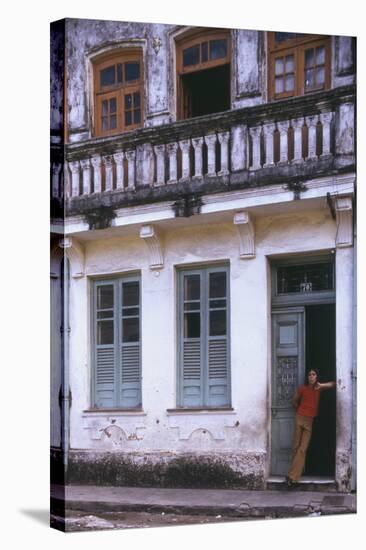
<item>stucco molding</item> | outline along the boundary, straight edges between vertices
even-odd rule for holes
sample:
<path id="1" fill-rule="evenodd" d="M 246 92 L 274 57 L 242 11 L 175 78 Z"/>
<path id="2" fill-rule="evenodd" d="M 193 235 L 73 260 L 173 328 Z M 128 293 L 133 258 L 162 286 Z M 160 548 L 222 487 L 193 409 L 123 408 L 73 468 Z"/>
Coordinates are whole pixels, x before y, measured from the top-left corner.
<path id="1" fill-rule="evenodd" d="M 336 248 L 342 248 L 349 247 L 353 246 L 353 214 L 352 197 L 337 197 L 335 201 L 336 222 L 337 226 L 336 239 Z"/>
<path id="2" fill-rule="evenodd" d="M 158 270 L 164 268 L 164 256 L 163 249 L 162 236 L 154 226 L 150 224 L 146 225 L 143 225 L 140 230 L 140 236 L 146 244 L 148 248 L 150 260 L 149 261 L 151 270 Z"/>
<path id="3" fill-rule="evenodd" d="M 138 441 L 143 439 L 143 434 L 146 428 L 144 422 L 133 417 L 126 416 L 122 419 L 118 418 L 108 414 L 97 417 L 83 417 L 83 428 L 88 431 L 90 439 L 96 441 L 108 441 L 117 446 L 128 441 Z"/>
<path id="4" fill-rule="evenodd" d="M 58 278 L 61 274 L 61 262 L 65 255 L 69 259 L 70 265 L 71 277 L 75 279 L 85 277 L 85 256 L 83 247 L 75 238 L 67 237 L 63 237 L 53 246 L 51 253 L 51 278 Z"/>
<path id="5" fill-rule="evenodd" d="M 248 212 L 243 211 L 235 213 L 233 221 L 237 228 L 239 239 L 239 255 L 241 259 L 250 259 L 255 258 L 255 231 L 254 226 L 251 215 Z"/>
<path id="6" fill-rule="evenodd" d="M 187 415 L 179 413 L 178 415 L 169 415 L 169 427 L 174 428 L 178 430 L 178 439 L 189 441 L 192 437 L 202 439 L 211 439 L 215 441 L 226 440 L 225 428 L 233 428 L 236 424 L 236 417 L 223 415 L 219 418 L 213 412 L 211 415 L 203 416 L 199 415 L 195 416 L 191 415 Z"/>

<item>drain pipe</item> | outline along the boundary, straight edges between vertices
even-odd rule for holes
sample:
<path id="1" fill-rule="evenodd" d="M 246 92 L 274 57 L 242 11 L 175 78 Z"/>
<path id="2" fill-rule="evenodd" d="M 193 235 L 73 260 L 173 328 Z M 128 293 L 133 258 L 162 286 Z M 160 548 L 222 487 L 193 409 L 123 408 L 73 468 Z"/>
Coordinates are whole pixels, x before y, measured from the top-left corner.
<path id="1" fill-rule="evenodd" d="M 70 332 L 69 317 L 69 300 L 70 278 L 70 271 L 69 260 L 64 252 L 62 267 L 62 275 L 61 279 L 62 291 L 62 357 L 61 390 L 61 443 L 64 471 L 66 477 L 68 465 L 69 445 L 69 433 L 71 397 L 71 391 L 69 387 L 69 336 Z"/>

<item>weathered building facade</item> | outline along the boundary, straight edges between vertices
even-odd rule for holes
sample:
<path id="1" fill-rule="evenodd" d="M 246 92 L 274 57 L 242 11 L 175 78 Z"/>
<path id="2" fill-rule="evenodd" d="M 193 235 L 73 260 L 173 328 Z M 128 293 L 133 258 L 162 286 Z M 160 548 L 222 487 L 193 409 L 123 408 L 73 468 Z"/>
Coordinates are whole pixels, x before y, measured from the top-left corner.
<path id="1" fill-rule="evenodd" d="M 265 487 L 269 481 L 283 479 L 290 460 L 294 414 L 288 401 L 310 365 L 320 368 L 321 378 L 337 380 L 337 392 L 325 394 L 305 473 L 308 479 L 334 482 L 341 492 L 355 488 L 355 242 L 354 221 L 355 167 L 355 43 L 351 37 L 313 35 L 70 19 L 51 25 L 51 185 L 52 209 L 51 298 L 52 311 L 51 446 L 80 478 L 90 465 L 95 468 L 138 467 L 142 479 L 169 480 L 169 471 L 178 479 L 181 471 L 198 463 L 247 487 Z"/>

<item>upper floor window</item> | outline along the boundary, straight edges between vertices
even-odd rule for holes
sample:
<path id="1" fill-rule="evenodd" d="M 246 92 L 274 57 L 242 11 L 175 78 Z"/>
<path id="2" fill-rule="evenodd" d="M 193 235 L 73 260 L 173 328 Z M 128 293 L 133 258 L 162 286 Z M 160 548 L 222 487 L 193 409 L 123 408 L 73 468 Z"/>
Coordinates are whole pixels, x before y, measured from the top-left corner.
<path id="1" fill-rule="evenodd" d="M 324 36 L 293 33 L 269 32 L 268 36 L 269 62 L 269 99 L 279 99 L 296 96 L 330 88 L 330 37 Z"/>
<path id="2" fill-rule="evenodd" d="M 198 32 L 177 42 L 177 116 L 181 119 L 209 114 L 230 109 L 230 33 L 223 31 Z"/>
<path id="3" fill-rule="evenodd" d="M 142 56 L 140 51 L 132 50 L 104 57 L 94 64 L 94 75 L 95 135 L 100 136 L 107 136 L 134 129 L 142 126 L 143 118 L 143 85 Z"/>

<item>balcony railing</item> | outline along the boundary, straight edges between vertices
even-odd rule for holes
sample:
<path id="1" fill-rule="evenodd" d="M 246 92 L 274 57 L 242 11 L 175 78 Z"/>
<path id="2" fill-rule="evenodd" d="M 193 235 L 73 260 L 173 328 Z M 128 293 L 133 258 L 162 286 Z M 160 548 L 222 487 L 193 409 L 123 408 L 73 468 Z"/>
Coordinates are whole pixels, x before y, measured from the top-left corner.
<path id="1" fill-rule="evenodd" d="M 229 178 L 234 174 L 247 173 L 248 177 L 265 171 L 267 175 L 283 167 L 305 165 L 346 153 L 352 157 L 354 116 L 354 91 L 348 87 L 289 100 L 182 121 L 158 127 L 142 129 L 113 138 L 98 138 L 68 145 L 64 165 L 54 160 L 52 166 L 52 197 L 72 199 L 102 194 L 134 192 L 141 187 L 168 187 L 178 183 L 204 181 L 209 183 L 211 178 L 224 177 Z"/>

